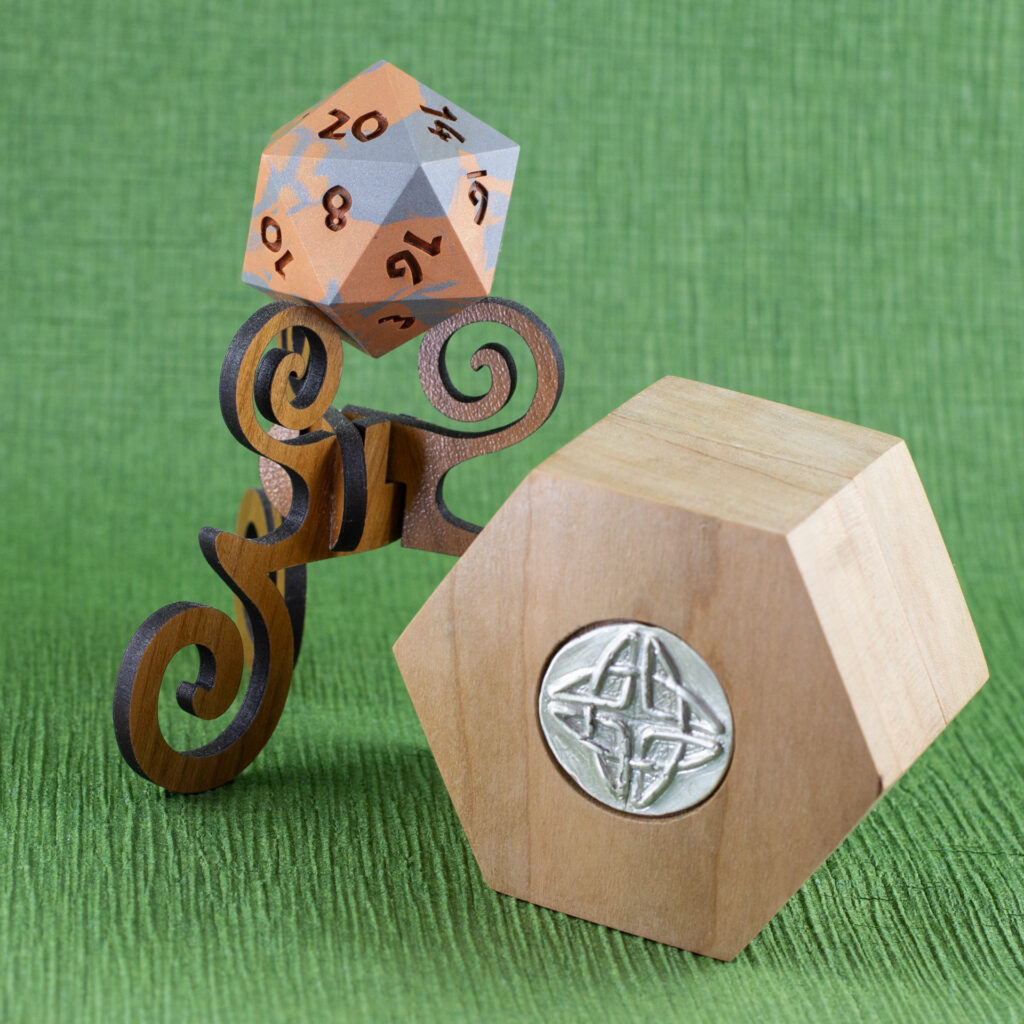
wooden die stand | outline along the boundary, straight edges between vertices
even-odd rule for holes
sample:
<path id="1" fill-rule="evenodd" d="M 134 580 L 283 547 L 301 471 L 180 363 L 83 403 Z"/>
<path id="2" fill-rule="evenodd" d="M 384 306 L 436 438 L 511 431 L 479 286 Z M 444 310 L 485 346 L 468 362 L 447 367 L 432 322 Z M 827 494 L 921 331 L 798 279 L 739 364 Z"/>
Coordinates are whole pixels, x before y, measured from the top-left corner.
<path id="1" fill-rule="evenodd" d="M 152 614 L 132 637 L 121 664 L 114 697 L 114 726 L 121 754 L 136 772 L 165 789 L 193 794 L 226 783 L 251 763 L 269 739 L 283 710 L 301 640 L 305 595 L 304 565 L 312 561 L 369 550 L 400 538 L 404 546 L 459 555 L 468 547 L 480 528 L 454 517 L 443 501 L 445 474 L 461 461 L 507 447 L 529 435 L 547 419 L 561 394 L 563 371 L 560 351 L 548 328 L 525 307 L 495 297 L 470 304 L 423 335 L 419 363 L 421 384 L 434 407 L 457 422 L 481 422 L 501 411 L 513 393 L 517 373 L 510 352 L 499 344 L 483 345 L 471 359 L 472 368 L 489 370 L 492 385 L 482 397 L 459 393 L 446 371 L 447 342 L 460 327 L 483 320 L 503 324 L 523 337 L 537 366 L 537 390 L 528 411 L 514 423 L 477 433 L 439 428 L 416 419 L 353 407 L 332 409 L 342 370 L 342 334 L 336 325 L 311 306 L 276 303 L 260 309 L 240 328 L 227 352 L 220 379 L 221 409 L 228 428 L 240 443 L 260 455 L 266 489 L 249 491 L 242 500 L 236 534 L 205 527 L 198 537 L 203 555 L 236 596 L 235 620 L 215 608 L 184 601 L 169 605 Z M 193 644 L 201 652 L 198 677 L 177 687 L 179 706 L 206 720 L 226 714 L 238 693 L 245 664 L 252 670 L 240 709 L 217 739 L 191 751 L 176 751 L 163 738 L 158 719 L 158 696 L 165 670 L 175 653 Z M 274 425 L 269 432 L 261 426 L 257 410 Z M 280 337 L 283 347 L 267 347 Z"/>

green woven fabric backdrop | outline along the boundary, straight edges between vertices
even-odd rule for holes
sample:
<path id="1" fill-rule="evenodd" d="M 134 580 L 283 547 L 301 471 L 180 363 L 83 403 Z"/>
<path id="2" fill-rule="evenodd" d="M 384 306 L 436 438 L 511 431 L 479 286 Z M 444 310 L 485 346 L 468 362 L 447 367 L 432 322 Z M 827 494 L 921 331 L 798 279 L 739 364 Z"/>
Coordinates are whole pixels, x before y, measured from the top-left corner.
<path id="1" fill-rule="evenodd" d="M 5 570 L 0 595 L 0 1017 L 4 1022 L 187 1020 L 1007 1020 L 1024 1018 L 1024 744 L 1021 655 L 1024 398 L 1024 12 L 1016 0 L 598 2 L 278 3 L 5 2 L 0 9 L 2 410 Z M 495 895 L 481 880 L 390 654 L 390 645 L 452 562 L 397 547 L 312 568 L 306 646 L 283 722 L 262 757 L 232 786 L 196 798 L 166 797 L 122 764 L 111 733 L 110 696 L 121 652 L 138 623 L 161 604 L 185 598 L 230 607 L 194 540 L 201 525 L 232 527 L 239 494 L 255 480 L 255 461 L 223 429 L 215 392 L 221 357 L 235 329 L 262 299 L 238 280 L 259 153 L 271 131 L 383 56 L 515 138 L 523 147 L 495 290 L 537 310 L 563 344 L 567 370 L 563 403 L 546 428 L 519 448 L 455 472 L 450 503 L 466 518 L 486 519 L 535 463 L 662 374 L 684 375 L 862 423 L 907 438 L 957 568 L 991 666 L 992 681 L 741 956 L 727 966 Z M 426 416 L 412 345 L 378 362 L 349 356 L 341 399 Z M 167 730 L 182 743 L 209 733 L 168 705 Z"/>

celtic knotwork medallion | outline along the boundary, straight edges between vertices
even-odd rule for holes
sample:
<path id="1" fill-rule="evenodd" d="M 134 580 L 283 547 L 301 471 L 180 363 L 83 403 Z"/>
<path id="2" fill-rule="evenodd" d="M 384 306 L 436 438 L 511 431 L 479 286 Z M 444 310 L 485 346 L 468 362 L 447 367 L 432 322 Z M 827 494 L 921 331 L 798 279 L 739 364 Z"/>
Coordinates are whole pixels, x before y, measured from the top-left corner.
<path id="1" fill-rule="evenodd" d="M 733 723 L 728 701 L 713 671 L 695 651 L 675 635 L 657 627 L 632 622 L 597 625 L 572 636 L 552 656 L 541 686 L 539 704 L 541 728 L 556 761 L 583 790 L 605 805 L 633 814 L 655 816 L 680 812 L 701 802 L 718 787 L 730 763 L 733 741 Z"/>

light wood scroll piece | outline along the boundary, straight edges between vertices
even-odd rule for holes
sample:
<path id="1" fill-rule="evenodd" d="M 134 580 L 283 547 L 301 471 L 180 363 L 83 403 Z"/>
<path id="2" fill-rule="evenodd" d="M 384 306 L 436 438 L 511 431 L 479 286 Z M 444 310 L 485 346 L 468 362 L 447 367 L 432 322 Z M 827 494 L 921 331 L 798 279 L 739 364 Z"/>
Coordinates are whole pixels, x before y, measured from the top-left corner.
<path id="1" fill-rule="evenodd" d="M 245 537 L 205 527 L 198 538 L 205 558 L 241 602 L 251 635 L 252 669 L 242 705 L 224 731 L 210 743 L 185 753 L 173 749 L 163 737 L 158 720 L 158 694 L 165 669 L 176 652 L 194 644 L 201 652 L 198 679 L 178 686 L 178 702 L 184 710 L 206 719 L 217 718 L 230 708 L 241 684 L 245 648 L 238 629 L 229 617 L 215 608 L 184 602 L 165 607 L 146 620 L 130 642 L 119 671 L 114 700 L 114 725 L 121 753 L 136 771 L 165 789 L 195 793 L 230 781 L 256 757 L 273 731 L 283 709 L 291 679 L 296 643 L 287 603 L 271 574 L 318 559 L 332 547 L 341 529 L 346 495 L 336 493 L 340 444 L 325 417 L 340 381 L 343 353 L 339 330 L 313 308 L 274 304 L 259 310 L 240 328 L 228 352 L 221 374 L 221 408 L 230 431 L 243 445 L 281 464 L 288 472 L 296 498 L 281 525 L 263 537 Z M 267 347 L 284 329 L 303 327 L 311 349 L 307 366 L 298 355 Z M 273 437 L 261 425 L 256 408 L 274 423 L 303 433 L 290 441 Z M 302 386 L 294 392 L 289 383 L 292 374 L 302 374 Z"/>
<path id="2" fill-rule="evenodd" d="M 897 438 L 763 400 L 667 377 L 622 406 L 535 469 L 488 524 L 400 637 L 394 650 L 422 725 L 486 881 L 500 892 L 723 960 L 736 956 L 982 685 L 988 671 L 952 566 L 906 446 Z M 603 776 L 611 783 L 659 770 L 653 738 L 663 735 L 673 700 L 650 696 L 675 685 L 663 668 L 646 676 L 650 689 L 626 707 L 626 693 L 644 673 L 619 659 L 619 647 L 568 677 L 572 696 L 553 712 L 567 724 L 562 740 L 578 739 L 575 765 L 558 761 L 544 735 L 542 679 L 554 656 L 587 629 L 628 622 L 670 632 L 699 654 L 727 696 L 733 727 L 731 757 L 717 790 L 687 810 L 646 818 L 593 798 Z M 698 726 L 682 738 L 707 747 L 709 731 Z M 665 770 L 683 773 L 688 755 L 675 751 Z M 582 765 L 592 789 L 585 792 L 571 774 Z"/>
<path id="3" fill-rule="evenodd" d="M 467 307 L 425 335 L 420 360 L 421 383 L 436 409 L 461 422 L 479 422 L 501 411 L 513 393 L 517 371 L 509 351 L 499 344 L 484 345 L 472 358 L 472 367 L 490 370 L 491 387 L 478 398 L 459 393 L 448 376 L 444 358 L 449 338 L 464 324 L 486 320 L 503 323 L 523 336 L 537 364 L 538 390 L 527 412 L 513 424 L 476 434 L 442 429 L 415 419 L 358 408 L 332 409 L 342 370 L 342 334 L 334 324 L 313 307 L 277 303 L 260 309 L 239 329 L 224 360 L 220 384 L 221 413 L 235 439 L 262 457 L 264 490 L 247 492 L 239 512 L 237 535 L 206 527 L 198 538 L 205 558 L 236 596 L 236 624 L 220 610 L 188 602 L 169 605 L 150 616 L 133 637 L 122 660 L 115 691 L 114 724 L 120 752 L 138 773 L 170 791 L 197 792 L 226 783 L 252 762 L 272 734 L 284 706 L 301 637 L 305 598 L 305 564 L 316 560 L 368 550 L 401 538 L 406 545 L 459 555 L 480 529 L 453 516 L 442 501 L 445 474 L 460 461 L 514 444 L 540 426 L 552 411 L 562 389 L 562 363 L 557 344 L 545 325 L 525 308 L 503 299 L 488 299 Z M 158 719 L 158 698 L 164 673 L 175 653 L 194 644 L 200 652 L 199 676 L 178 686 L 178 705 L 203 719 L 218 718 L 230 709 L 240 689 L 244 664 L 252 667 L 240 708 L 217 739 L 191 751 L 176 751 L 164 739 Z"/>

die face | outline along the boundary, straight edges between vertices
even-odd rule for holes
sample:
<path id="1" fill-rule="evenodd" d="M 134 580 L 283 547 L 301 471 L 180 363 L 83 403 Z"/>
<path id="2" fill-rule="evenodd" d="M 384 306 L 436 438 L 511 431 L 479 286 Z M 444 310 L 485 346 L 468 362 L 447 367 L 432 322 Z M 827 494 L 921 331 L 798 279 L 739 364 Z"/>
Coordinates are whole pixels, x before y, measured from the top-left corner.
<path id="1" fill-rule="evenodd" d="M 349 340 L 358 348 L 374 357 L 379 357 L 391 351 L 457 312 L 465 303 L 455 300 L 423 298 L 416 300 L 389 300 L 385 302 L 355 303 L 342 304 L 336 307 L 321 307 L 345 332 Z"/>
<path id="2" fill-rule="evenodd" d="M 462 157 L 456 162 L 452 160 L 438 160 L 424 165 L 424 172 L 440 199 L 447 218 L 479 278 L 484 294 L 488 294 L 492 286 L 499 253 L 518 155 L 518 148 L 505 147 Z"/>
<path id="3" fill-rule="evenodd" d="M 322 291 L 316 270 L 308 254 L 299 228 L 298 217 L 308 204 L 309 196 L 308 187 L 297 172 L 301 165 L 294 163 L 285 155 L 266 155 L 261 160 L 257 184 L 257 199 L 250 222 L 243 267 L 243 280 L 274 298 L 289 300 L 299 295 L 309 295 L 313 302 L 317 302 Z"/>
<path id="4" fill-rule="evenodd" d="M 315 304 L 343 328 L 358 347 L 376 357 L 397 347 L 469 302 L 487 296 L 492 285 L 518 153 L 515 143 L 393 66 L 382 62 L 363 73 L 277 133 L 262 155 L 242 279 L 267 293 Z M 267 239 L 266 218 L 278 226 Z"/>

